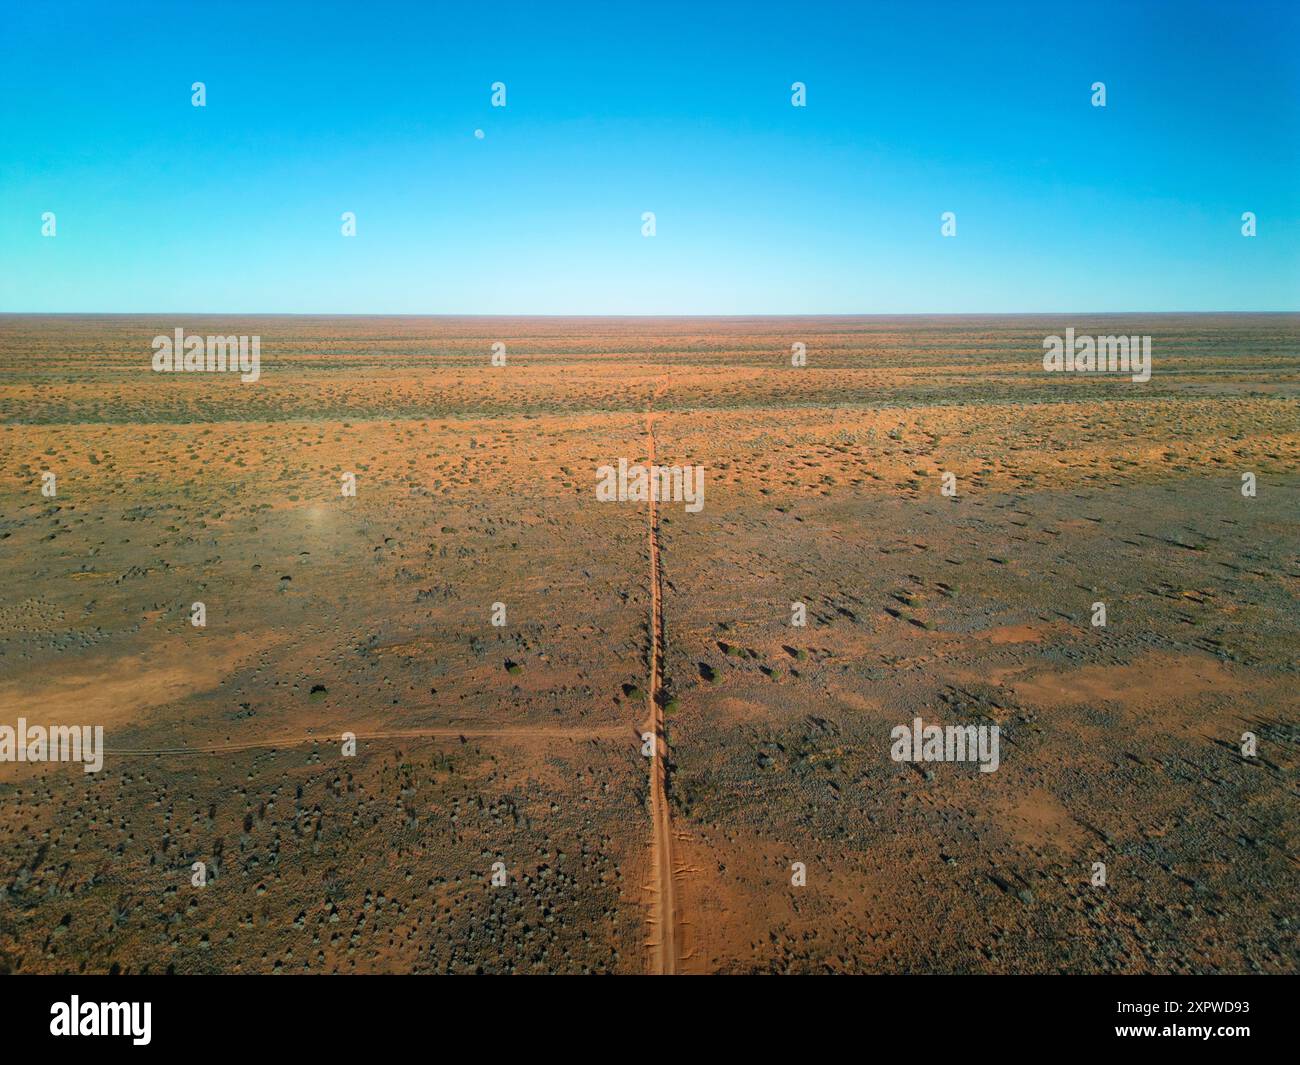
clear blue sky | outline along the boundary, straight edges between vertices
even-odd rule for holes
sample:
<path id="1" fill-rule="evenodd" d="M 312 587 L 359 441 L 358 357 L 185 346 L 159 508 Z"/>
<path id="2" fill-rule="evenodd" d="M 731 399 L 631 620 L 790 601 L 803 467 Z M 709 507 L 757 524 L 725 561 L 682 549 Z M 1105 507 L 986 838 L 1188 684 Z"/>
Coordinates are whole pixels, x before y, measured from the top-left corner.
<path id="1" fill-rule="evenodd" d="M 385 3 L 41 3 L 0 0 L 0 311 L 691 314 L 1300 309 L 1300 3 L 1089 2 L 1022 4 L 589 3 Z M 340 237 L 341 212 L 357 213 L 358 236 Z M 957 213 L 957 237 L 940 237 L 941 212 Z M 207 83 L 207 108 L 191 107 L 191 82 Z M 807 108 L 790 106 L 790 84 L 807 83 Z M 1242 238 L 1240 215 L 1256 212 L 1259 236 Z M 492 82 L 507 84 L 507 108 L 490 107 Z M 1107 84 L 1107 108 L 1090 106 L 1091 83 Z M 657 236 L 641 237 L 641 212 L 656 212 Z M 44 211 L 57 213 L 57 237 L 40 236 Z"/>

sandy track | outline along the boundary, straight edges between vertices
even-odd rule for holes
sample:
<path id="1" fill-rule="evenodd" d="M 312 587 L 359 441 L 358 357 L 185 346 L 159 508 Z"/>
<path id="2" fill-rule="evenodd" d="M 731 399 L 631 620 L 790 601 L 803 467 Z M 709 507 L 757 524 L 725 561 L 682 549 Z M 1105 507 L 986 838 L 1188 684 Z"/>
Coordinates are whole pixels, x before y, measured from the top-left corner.
<path id="1" fill-rule="evenodd" d="M 647 494 L 648 542 L 650 565 L 650 633 L 647 731 L 654 736 L 655 754 L 651 761 L 652 862 L 654 873 L 653 898 L 653 920 L 656 936 L 653 954 L 653 971 L 661 975 L 676 974 L 678 958 L 678 934 L 671 827 L 666 794 L 666 762 L 667 752 L 661 694 L 662 629 L 662 594 L 656 503 L 652 492 Z M 646 417 L 648 463 L 655 464 L 654 399 L 665 385 L 661 382 L 652 395 Z"/>
<path id="2" fill-rule="evenodd" d="M 462 738 L 551 738 L 586 739 L 625 737 L 625 728 L 615 727 L 593 728 L 549 728 L 527 729 L 523 728 L 477 729 L 446 727 L 355 734 L 357 741 L 435 737 Z M 221 754 L 248 750 L 298 746 L 314 743 L 341 743 L 341 736 L 304 736 L 300 735 L 230 744 L 172 748 L 137 748 L 105 747 L 105 753 L 120 754 Z"/>

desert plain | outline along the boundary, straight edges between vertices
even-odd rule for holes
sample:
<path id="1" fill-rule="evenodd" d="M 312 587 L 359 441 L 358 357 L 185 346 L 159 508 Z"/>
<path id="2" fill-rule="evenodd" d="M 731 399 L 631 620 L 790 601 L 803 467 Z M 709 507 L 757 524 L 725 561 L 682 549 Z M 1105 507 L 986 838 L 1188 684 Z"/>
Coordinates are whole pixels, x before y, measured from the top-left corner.
<path id="1" fill-rule="evenodd" d="M 1300 640 L 1300 314 L 774 318 L 507 318 L 140 315 L 0 315 L 0 723 L 102 725 L 104 766 L 0 761 L 0 972 L 351 973 L 1282 973 L 1300 964 Z M 1152 336 L 1152 378 L 1043 372 L 1043 339 L 1064 332 Z M 174 331 L 260 337 L 261 375 L 153 372 L 151 340 Z M 598 467 L 654 460 L 705 468 L 705 505 L 597 500 Z M 890 731 L 915 720 L 999 727 L 1000 765 L 893 760 Z"/>

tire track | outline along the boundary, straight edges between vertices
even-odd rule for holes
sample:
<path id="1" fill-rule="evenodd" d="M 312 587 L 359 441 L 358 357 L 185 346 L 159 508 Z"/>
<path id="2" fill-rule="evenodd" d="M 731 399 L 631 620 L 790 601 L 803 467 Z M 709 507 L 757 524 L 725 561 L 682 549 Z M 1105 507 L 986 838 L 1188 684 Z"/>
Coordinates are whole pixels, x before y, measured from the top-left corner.
<path id="1" fill-rule="evenodd" d="M 576 729 L 568 728 L 549 728 L 527 729 L 523 728 L 475 729 L 444 727 L 354 734 L 358 743 L 373 740 L 437 737 L 458 738 L 564 738 L 577 739 L 614 738 L 626 735 L 625 727 L 612 727 Z M 233 744 L 164 748 L 142 748 L 104 747 L 104 754 L 145 755 L 180 754 L 222 754 L 258 749 L 287 748 L 313 743 L 334 745 L 341 742 L 342 737 L 328 735 L 316 736 L 308 735 L 266 739 Z"/>
<path id="2" fill-rule="evenodd" d="M 674 975 L 678 970 L 678 929 L 671 825 L 666 794 L 666 760 L 668 752 L 664 726 L 662 691 L 663 628 L 662 611 L 662 581 L 656 504 L 653 490 L 647 494 L 648 541 L 650 568 L 650 629 L 647 733 L 651 734 L 655 743 L 651 766 L 652 865 L 654 870 L 653 899 L 653 923 L 656 935 L 652 957 L 653 971 L 661 975 Z M 650 466 L 655 465 L 654 401 L 667 382 L 661 380 L 651 397 L 646 414 L 647 453 Z"/>

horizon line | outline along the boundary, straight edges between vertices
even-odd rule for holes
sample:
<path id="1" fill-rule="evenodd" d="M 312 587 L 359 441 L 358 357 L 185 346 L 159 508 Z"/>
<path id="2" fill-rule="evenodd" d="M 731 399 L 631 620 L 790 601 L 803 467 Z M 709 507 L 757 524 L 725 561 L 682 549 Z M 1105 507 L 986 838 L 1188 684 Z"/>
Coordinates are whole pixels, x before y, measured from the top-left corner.
<path id="1" fill-rule="evenodd" d="M 0 311 L 0 317 L 146 317 L 171 316 L 321 318 L 508 318 L 531 319 L 545 318 L 566 319 L 702 319 L 881 318 L 1003 317 L 1167 315 L 1300 315 L 1300 309 L 1238 310 L 1156 310 L 1129 309 L 1121 310 L 944 311 L 870 312 L 846 311 L 840 312 L 676 313 L 508 312 L 390 312 L 258 311 L 196 310 L 120 311 L 83 310 L 67 311 Z"/>

